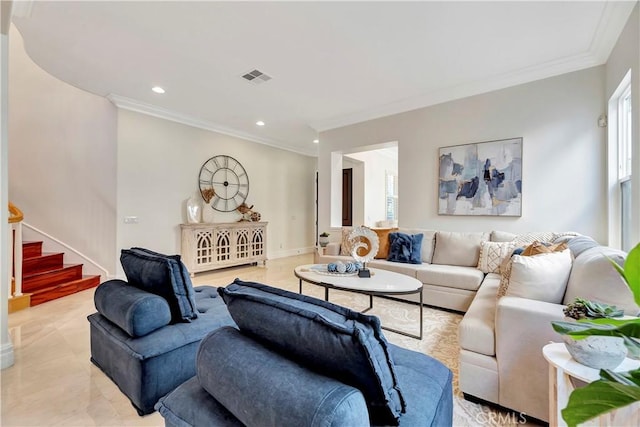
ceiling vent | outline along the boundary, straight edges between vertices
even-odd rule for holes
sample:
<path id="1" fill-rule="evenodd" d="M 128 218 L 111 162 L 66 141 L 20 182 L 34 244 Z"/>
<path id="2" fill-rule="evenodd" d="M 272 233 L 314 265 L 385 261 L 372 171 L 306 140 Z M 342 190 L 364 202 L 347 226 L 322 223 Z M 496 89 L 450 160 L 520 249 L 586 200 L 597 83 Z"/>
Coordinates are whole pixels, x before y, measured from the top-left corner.
<path id="1" fill-rule="evenodd" d="M 255 84 L 260 84 L 268 81 L 272 79 L 272 77 L 256 69 L 255 69 L 243 75 L 242 74 L 242 78 L 246 80 Z"/>

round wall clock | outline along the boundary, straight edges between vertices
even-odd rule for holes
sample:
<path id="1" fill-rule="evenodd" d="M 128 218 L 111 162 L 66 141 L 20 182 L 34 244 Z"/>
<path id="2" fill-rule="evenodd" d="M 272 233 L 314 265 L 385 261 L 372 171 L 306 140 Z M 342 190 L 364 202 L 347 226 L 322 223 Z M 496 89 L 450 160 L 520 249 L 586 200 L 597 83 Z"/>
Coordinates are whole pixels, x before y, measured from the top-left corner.
<path id="1" fill-rule="evenodd" d="M 248 176 L 243 166 L 235 158 L 225 155 L 218 155 L 207 160 L 200 169 L 199 178 L 199 186 L 201 194 L 206 203 L 210 204 L 214 210 L 224 212 L 228 212 L 233 211 L 246 200 L 249 190 L 249 181 Z"/>

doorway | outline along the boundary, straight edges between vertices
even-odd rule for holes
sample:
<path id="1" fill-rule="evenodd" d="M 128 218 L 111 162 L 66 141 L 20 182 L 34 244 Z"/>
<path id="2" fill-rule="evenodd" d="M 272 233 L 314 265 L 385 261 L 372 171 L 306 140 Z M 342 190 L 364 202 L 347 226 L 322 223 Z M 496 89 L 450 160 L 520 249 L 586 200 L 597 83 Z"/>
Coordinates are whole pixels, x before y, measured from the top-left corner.
<path id="1" fill-rule="evenodd" d="M 353 222 L 353 168 L 347 168 L 343 169 L 342 184 L 342 226 L 352 226 Z"/>

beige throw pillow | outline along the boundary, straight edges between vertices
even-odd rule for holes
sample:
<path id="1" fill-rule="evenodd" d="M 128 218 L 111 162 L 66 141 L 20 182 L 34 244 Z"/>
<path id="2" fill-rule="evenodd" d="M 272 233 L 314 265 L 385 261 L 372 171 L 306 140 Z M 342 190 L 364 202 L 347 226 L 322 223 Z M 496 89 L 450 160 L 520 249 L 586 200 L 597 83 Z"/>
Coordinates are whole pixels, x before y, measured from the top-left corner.
<path id="1" fill-rule="evenodd" d="M 529 256 L 513 255 L 508 278 L 508 286 L 505 293 L 506 296 L 513 296 L 559 304 L 562 302 L 572 265 L 571 252 L 567 249 L 563 251 Z"/>
<path id="2" fill-rule="evenodd" d="M 343 227 L 342 229 L 342 233 L 341 246 L 340 255 L 351 256 L 351 245 L 349 241 L 349 236 L 352 230 L 352 227 Z"/>
<path id="3" fill-rule="evenodd" d="M 489 240 L 489 234 L 480 232 L 449 232 L 439 231 L 436 233 L 434 253 L 432 263 L 435 264 L 450 265 L 476 267 L 478 264 L 481 242 Z"/>
<path id="4" fill-rule="evenodd" d="M 506 294 L 509 284 L 509 280 L 511 272 L 513 257 L 508 257 L 510 258 L 506 258 L 500 267 L 500 271 L 501 277 L 499 287 L 497 293 L 497 298 L 500 298 Z"/>
<path id="5" fill-rule="evenodd" d="M 482 241 L 480 244 L 480 252 L 479 261 L 477 267 L 480 270 L 484 273 L 500 273 L 500 267 L 503 261 L 511 255 L 514 249 L 514 242 L 498 242 Z"/>

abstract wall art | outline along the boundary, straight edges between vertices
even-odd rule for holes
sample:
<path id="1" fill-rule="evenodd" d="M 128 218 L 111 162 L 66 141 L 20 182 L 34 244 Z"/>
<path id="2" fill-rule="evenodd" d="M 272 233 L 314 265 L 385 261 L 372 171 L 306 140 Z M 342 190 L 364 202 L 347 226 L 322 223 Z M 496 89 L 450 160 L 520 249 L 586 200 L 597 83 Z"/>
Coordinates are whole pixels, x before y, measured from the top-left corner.
<path id="1" fill-rule="evenodd" d="M 438 215 L 478 215 L 501 216 L 521 216 L 522 208 L 522 138 L 507 139 L 439 148 L 439 188 Z"/>

